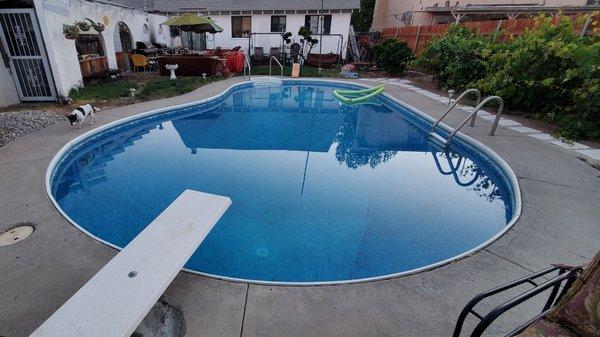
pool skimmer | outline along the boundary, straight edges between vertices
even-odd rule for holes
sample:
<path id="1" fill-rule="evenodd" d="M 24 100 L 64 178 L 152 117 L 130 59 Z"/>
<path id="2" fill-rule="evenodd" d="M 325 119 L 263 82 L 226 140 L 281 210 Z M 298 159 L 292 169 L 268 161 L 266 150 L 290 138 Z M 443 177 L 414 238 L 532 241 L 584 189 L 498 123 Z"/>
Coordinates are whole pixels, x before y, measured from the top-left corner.
<path id="1" fill-rule="evenodd" d="M 34 227 L 26 223 L 22 223 L 6 231 L 0 235 L 0 247 L 10 246 L 20 242 L 24 240 L 32 234 L 34 230 Z"/>

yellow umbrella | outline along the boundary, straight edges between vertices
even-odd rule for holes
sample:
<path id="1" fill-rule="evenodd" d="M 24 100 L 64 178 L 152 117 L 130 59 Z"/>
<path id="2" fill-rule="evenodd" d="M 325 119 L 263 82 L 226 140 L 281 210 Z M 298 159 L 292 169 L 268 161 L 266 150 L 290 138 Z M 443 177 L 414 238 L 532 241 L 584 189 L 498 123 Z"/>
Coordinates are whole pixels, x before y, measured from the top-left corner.
<path id="1" fill-rule="evenodd" d="M 168 20 L 163 23 L 164 25 L 177 27 L 183 31 L 190 32 L 201 33 L 205 33 L 207 32 L 213 34 L 223 31 L 223 28 L 218 25 L 211 19 L 207 17 L 194 14 L 187 14 L 175 17 Z"/>

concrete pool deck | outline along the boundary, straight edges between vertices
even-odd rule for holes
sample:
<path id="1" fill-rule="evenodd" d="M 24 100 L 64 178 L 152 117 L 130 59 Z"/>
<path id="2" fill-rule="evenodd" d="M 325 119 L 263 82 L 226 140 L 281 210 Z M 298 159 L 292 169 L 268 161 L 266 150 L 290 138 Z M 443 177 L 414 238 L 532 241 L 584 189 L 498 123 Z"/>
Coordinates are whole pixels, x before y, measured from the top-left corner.
<path id="1" fill-rule="evenodd" d="M 225 281 L 184 273 L 179 274 L 163 296 L 164 300 L 183 312 L 189 336 L 450 336 L 459 312 L 470 298 L 481 291 L 546 267 L 552 263 L 581 264 L 590 259 L 600 247 L 600 172 L 576 157 L 568 150 L 500 125 L 494 137 L 487 136 L 491 123 L 480 117 L 475 128 L 465 127 L 463 132 L 488 146 L 506 160 L 518 177 L 523 199 L 523 211 L 520 219 L 504 236 L 480 251 L 459 261 L 422 273 L 379 281 L 345 285 L 297 287 L 258 285 Z M 36 230 L 29 238 L 16 245 L 0 248 L 0 337 L 29 335 L 116 254 L 116 250 L 92 239 L 67 222 L 53 206 L 46 195 L 44 176 L 51 159 L 66 142 L 91 129 L 86 124 L 79 131 L 65 123 L 46 128 L 18 139 L 0 148 L 0 233 L 19 222 L 34 222 Z M 189 94 L 162 100 L 131 105 L 99 112 L 95 127 L 142 112 L 198 100 L 218 94 L 232 84 L 244 80 L 236 78 L 207 85 Z M 396 85 L 388 85 L 385 92 L 435 117 L 439 117 L 446 106 L 433 98 Z M 509 332 L 515 323 L 535 314 L 532 306 L 528 305 L 507 315 L 501 323 L 492 327 L 493 333 Z M 448 116 L 446 124 L 455 125 L 465 115 L 457 113 Z M 361 81 L 372 86 L 374 81 Z"/>

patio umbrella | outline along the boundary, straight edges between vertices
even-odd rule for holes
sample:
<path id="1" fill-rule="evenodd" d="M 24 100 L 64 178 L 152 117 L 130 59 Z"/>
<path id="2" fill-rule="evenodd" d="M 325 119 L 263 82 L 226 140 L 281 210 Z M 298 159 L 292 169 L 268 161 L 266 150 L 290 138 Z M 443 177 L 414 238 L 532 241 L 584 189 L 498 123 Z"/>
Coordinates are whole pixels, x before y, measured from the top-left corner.
<path id="1" fill-rule="evenodd" d="M 187 32 L 202 33 L 209 33 L 214 34 L 223 31 L 223 28 L 218 25 L 211 19 L 207 17 L 194 14 L 186 14 L 179 16 L 175 17 L 168 20 L 163 23 L 164 25 L 177 27 L 183 31 Z"/>

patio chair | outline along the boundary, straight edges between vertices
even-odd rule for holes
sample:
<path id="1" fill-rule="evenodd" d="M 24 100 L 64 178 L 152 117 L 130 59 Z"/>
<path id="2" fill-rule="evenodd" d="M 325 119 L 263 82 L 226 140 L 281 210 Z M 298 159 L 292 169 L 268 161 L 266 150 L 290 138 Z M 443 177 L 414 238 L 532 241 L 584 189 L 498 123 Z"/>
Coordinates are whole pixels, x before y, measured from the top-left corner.
<path id="1" fill-rule="evenodd" d="M 254 53 L 252 56 L 252 61 L 261 64 L 259 63 L 263 63 L 264 59 L 264 51 L 263 47 L 255 47 L 254 49 Z"/>
<path id="2" fill-rule="evenodd" d="M 460 314 L 452 337 L 459 337 L 466 318 L 470 313 L 480 320 L 471 333 L 470 337 L 479 337 L 501 315 L 520 304 L 548 291 L 549 294 L 541 313 L 532 318 L 506 335 L 508 337 L 595 337 L 600 335 L 600 251 L 582 272 L 581 267 L 572 267 L 558 264 L 546 269 L 480 294 L 473 298 L 465 307 Z M 481 315 L 474 310 L 475 306 L 483 300 L 525 284 L 533 285 L 533 288 L 507 301 L 493 309 L 487 315 Z"/>
<path id="3" fill-rule="evenodd" d="M 149 65 L 149 60 L 146 56 L 138 54 L 132 54 L 131 57 L 131 61 L 132 59 L 134 73 L 141 67 L 144 71 Z"/>
<path id="4" fill-rule="evenodd" d="M 271 47 L 269 53 L 269 57 L 273 56 L 278 59 L 280 59 L 280 49 L 277 47 Z"/>
<path id="5" fill-rule="evenodd" d="M 300 48 L 301 48 L 300 44 L 296 43 L 293 43 L 290 47 L 290 58 L 292 61 L 292 63 L 297 63 L 299 58 Z"/>

